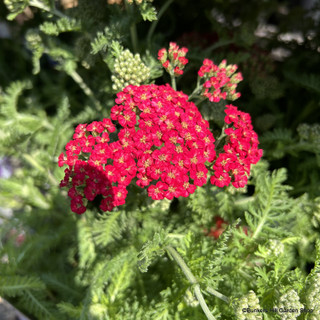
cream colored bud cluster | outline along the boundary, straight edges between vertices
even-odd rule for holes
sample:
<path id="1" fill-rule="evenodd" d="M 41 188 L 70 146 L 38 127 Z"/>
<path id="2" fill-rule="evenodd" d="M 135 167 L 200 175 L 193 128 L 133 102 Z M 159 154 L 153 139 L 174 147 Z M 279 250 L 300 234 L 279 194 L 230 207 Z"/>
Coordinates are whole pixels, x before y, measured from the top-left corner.
<path id="1" fill-rule="evenodd" d="M 279 257 L 284 251 L 284 245 L 281 241 L 273 239 L 272 239 L 268 241 L 267 248 L 267 254 L 268 256 L 272 256 Z"/>
<path id="2" fill-rule="evenodd" d="M 280 297 L 278 305 L 276 308 L 282 320 L 295 320 L 301 314 L 301 310 L 299 310 L 304 308 L 303 304 L 300 303 L 300 299 L 298 294 L 294 289 L 290 289 Z"/>
<path id="3" fill-rule="evenodd" d="M 306 307 L 310 310 L 314 310 L 308 316 L 308 320 L 320 320 L 320 273 L 316 273 L 311 279 L 308 284 L 308 286 L 306 290 Z"/>
<path id="4" fill-rule="evenodd" d="M 235 309 L 236 316 L 238 320 L 262 320 L 262 315 L 261 308 L 259 302 L 259 300 L 254 291 L 250 290 L 249 293 L 244 296 L 240 298 L 236 301 L 236 311 Z"/>
<path id="5" fill-rule="evenodd" d="M 190 289 L 188 289 L 185 294 L 184 296 L 184 300 L 187 305 L 191 307 L 197 307 L 199 304 L 198 300 L 196 298 Z"/>
<path id="6" fill-rule="evenodd" d="M 111 78 L 113 83 L 112 89 L 116 91 L 122 91 L 126 86 L 131 85 L 139 85 L 149 79 L 150 75 L 150 69 L 142 62 L 139 54 L 134 55 L 127 49 L 122 52 L 116 60 L 114 66 L 114 73 Z"/>

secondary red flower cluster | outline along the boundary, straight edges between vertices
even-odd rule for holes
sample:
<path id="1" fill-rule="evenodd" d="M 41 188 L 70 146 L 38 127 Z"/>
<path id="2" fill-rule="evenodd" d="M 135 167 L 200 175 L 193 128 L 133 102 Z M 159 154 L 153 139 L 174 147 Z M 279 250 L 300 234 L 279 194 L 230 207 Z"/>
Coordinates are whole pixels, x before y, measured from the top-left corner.
<path id="1" fill-rule="evenodd" d="M 188 51 L 188 49 L 184 47 L 183 46 L 180 50 L 179 47 L 176 43 L 171 42 L 169 45 L 169 49 L 168 51 L 164 48 L 159 50 L 158 54 L 158 58 L 162 64 L 163 67 L 171 74 L 178 76 L 183 74 L 183 70 L 184 66 L 188 63 L 188 59 L 186 58 L 185 57 Z"/>
<path id="2" fill-rule="evenodd" d="M 136 176 L 136 184 L 141 187 L 148 186 L 148 195 L 155 200 L 184 196 L 185 197 L 194 192 L 197 186 L 201 186 L 207 182 L 207 169 L 204 163 L 213 161 L 216 156 L 214 146 L 215 139 L 210 131 L 208 122 L 203 119 L 197 108 L 193 103 L 188 101 L 188 96 L 174 90 L 169 86 L 144 85 L 142 86 L 128 86 L 121 92 L 117 94 L 116 104 L 111 111 L 111 119 L 118 121 L 122 127 L 118 133 L 117 141 L 110 142 L 109 133 L 114 132 L 115 128 L 109 119 L 105 119 L 101 122 L 94 122 L 88 125 L 84 124 L 77 127 L 73 139 L 66 146 L 66 156 L 62 153 L 59 158 L 59 167 L 67 163 L 66 175 L 60 186 L 70 187 L 68 194 L 71 198 L 71 208 L 75 213 L 84 213 L 86 200 L 93 201 L 98 194 L 102 196 L 100 208 L 105 211 L 110 211 L 114 207 L 124 203 L 127 193 L 126 188 Z"/>
<path id="3" fill-rule="evenodd" d="M 215 65 L 212 60 L 205 59 L 201 67 L 198 72 L 199 77 L 204 78 L 203 90 L 202 94 L 206 97 L 212 102 L 219 102 L 221 98 L 223 100 L 227 99 L 234 100 L 240 97 L 241 94 L 236 92 L 237 83 L 243 80 L 241 72 L 234 74 L 237 69 L 237 65 L 227 65 L 225 60 L 222 61 L 219 66 Z"/>
<path id="4" fill-rule="evenodd" d="M 227 105 L 225 112 L 226 112 L 225 123 L 234 126 L 224 130 L 224 132 L 227 136 L 226 143 L 224 146 L 224 152 L 219 154 L 213 166 L 214 174 L 210 179 L 211 183 L 219 187 L 228 186 L 232 181 L 232 185 L 237 188 L 244 187 L 247 183 L 247 179 L 250 174 L 250 170 L 251 164 L 256 164 L 262 156 L 262 150 L 258 148 L 258 137 L 252 127 L 250 115 L 240 111 L 234 105 Z"/>

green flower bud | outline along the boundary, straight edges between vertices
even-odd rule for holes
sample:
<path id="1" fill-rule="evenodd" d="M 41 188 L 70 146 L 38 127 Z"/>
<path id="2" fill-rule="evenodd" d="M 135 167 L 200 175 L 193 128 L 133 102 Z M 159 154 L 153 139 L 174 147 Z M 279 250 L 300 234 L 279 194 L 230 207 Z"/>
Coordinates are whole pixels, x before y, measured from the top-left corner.
<path id="1" fill-rule="evenodd" d="M 320 273 L 316 273 L 307 283 L 306 294 L 305 301 L 306 299 L 306 308 L 309 309 L 313 309 L 312 313 L 308 314 L 308 319 L 311 320 L 320 320 Z"/>
<path id="2" fill-rule="evenodd" d="M 295 319 L 301 314 L 300 309 L 305 307 L 300 303 L 300 299 L 297 293 L 294 289 L 290 289 L 280 297 L 278 305 L 276 308 L 277 309 L 282 320 L 293 320 Z"/>
<path id="3" fill-rule="evenodd" d="M 267 253 L 269 256 L 273 256 L 278 257 L 284 252 L 284 245 L 281 241 L 273 239 L 270 239 L 267 245 Z"/>
<path id="4" fill-rule="evenodd" d="M 257 310 L 261 310 L 260 303 L 259 305 L 259 300 L 254 291 L 250 290 L 248 294 L 238 299 L 235 303 L 235 312 L 237 319 L 242 320 L 262 320 L 262 314 Z"/>
<path id="5" fill-rule="evenodd" d="M 185 294 L 184 296 L 184 300 L 188 306 L 193 307 L 197 307 L 199 304 L 198 300 L 196 299 L 194 295 L 190 289 L 188 289 Z"/>

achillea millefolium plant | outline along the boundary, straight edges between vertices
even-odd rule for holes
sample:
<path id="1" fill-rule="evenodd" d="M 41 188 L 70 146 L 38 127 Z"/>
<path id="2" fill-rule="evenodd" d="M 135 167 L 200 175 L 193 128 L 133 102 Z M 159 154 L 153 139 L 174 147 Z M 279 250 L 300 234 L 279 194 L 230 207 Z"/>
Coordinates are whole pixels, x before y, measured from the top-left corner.
<path id="1" fill-rule="evenodd" d="M 88 1 L 5 0 L 0 6 L 0 165 L 0 294 L 32 319 L 102 319 L 159 319 L 319 319 L 320 244 L 319 240 L 320 210 L 318 175 L 319 128 L 316 110 L 319 92 L 317 71 L 318 51 L 317 24 L 308 10 L 278 1 L 251 2 L 191 1 L 104 0 Z M 288 40 L 283 34 L 293 28 L 305 36 L 303 44 Z M 273 52 L 280 46 L 286 51 L 278 59 Z"/>

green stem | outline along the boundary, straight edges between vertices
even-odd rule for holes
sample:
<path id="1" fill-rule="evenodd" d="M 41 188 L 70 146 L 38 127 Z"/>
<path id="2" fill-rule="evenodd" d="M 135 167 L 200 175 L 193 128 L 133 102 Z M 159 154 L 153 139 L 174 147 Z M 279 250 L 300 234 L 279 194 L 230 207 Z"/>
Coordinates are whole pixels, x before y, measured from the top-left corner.
<path id="1" fill-rule="evenodd" d="M 138 39 L 137 35 L 136 24 L 133 22 L 130 27 L 131 40 L 132 42 L 133 50 L 135 53 L 138 52 Z"/>
<path id="2" fill-rule="evenodd" d="M 127 2 L 127 0 L 125 0 L 125 8 L 132 20 L 131 24 L 130 25 L 130 33 L 133 50 L 135 53 L 138 52 L 138 41 L 136 25 L 134 18 L 133 12 L 132 5 Z"/>
<path id="3" fill-rule="evenodd" d="M 203 311 L 207 317 L 208 320 L 216 320 L 216 319 L 212 314 L 209 309 L 205 301 L 200 289 L 200 286 L 197 280 L 183 259 L 179 254 L 173 247 L 167 245 L 166 249 L 167 251 L 170 255 L 177 263 L 178 264 L 188 280 L 194 287 L 194 292 L 197 299 Z"/>
<path id="4" fill-rule="evenodd" d="M 226 136 L 225 131 L 225 129 L 229 128 L 227 127 L 229 126 L 225 123 L 222 128 L 221 131 L 220 135 L 217 140 L 221 140 L 222 139 Z"/>
<path id="5" fill-rule="evenodd" d="M 201 292 L 199 284 L 196 284 L 194 290 L 195 294 L 199 302 L 202 309 L 207 317 L 208 320 L 215 320 L 217 319 L 213 316 L 208 307 Z"/>
<path id="6" fill-rule="evenodd" d="M 31 0 L 29 4 L 34 7 L 38 8 L 51 13 L 61 18 L 68 18 L 69 20 L 69 17 L 64 14 L 60 11 L 54 8 L 55 9 L 52 9 L 41 2 L 42 1 L 36 0 Z"/>
<path id="7" fill-rule="evenodd" d="M 235 201 L 234 203 L 236 206 L 240 206 L 254 201 L 255 199 L 255 197 L 253 196 L 249 196 L 251 197 L 246 197 Z"/>
<path id="8" fill-rule="evenodd" d="M 226 302 L 227 303 L 231 302 L 230 301 L 228 297 L 224 295 L 210 287 L 208 287 L 207 286 L 206 291 L 209 293 Z"/>
<path id="9" fill-rule="evenodd" d="M 201 79 L 198 75 L 196 87 L 192 93 L 191 93 L 189 97 L 189 101 L 193 98 L 198 95 L 198 94 L 201 90 L 202 86 L 200 84 Z"/>
<path id="10" fill-rule="evenodd" d="M 243 270 L 241 269 L 242 265 L 246 264 L 244 263 L 243 262 L 238 270 L 238 274 L 239 273 L 248 281 L 252 282 L 254 281 L 253 277 Z"/>
<path id="11" fill-rule="evenodd" d="M 207 98 L 205 97 L 200 97 L 193 103 L 197 106 Z"/>
<path id="12" fill-rule="evenodd" d="M 157 20 L 154 20 L 152 23 L 150 28 L 148 32 L 147 39 L 147 43 L 149 50 L 151 47 L 151 39 L 155 30 L 156 27 L 160 19 L 165 12 L 174 0 L 167 0 L 164 4 L 159 11 L 157 18 Z"/>
<path id="13" fill-rule="evenodd" d="M 167 246 L 166 249 L 170 254 L 172 257 L 178 264 L 182 270 L 186 277 L 192 285 L 198 284 L 198 282 L 197 280 L 194 276 L 189 268 L 186 264 L 182 257 L 179 254 L 173 247 L 169 246 Z"/>
<path id="14" fill-rule="evenodd" d="M 215 144 L 216 149 L 218 149 L 219 146 L 223 138 L 227 136 L 225 133 L 225 129 L 229 127 L 228 126 L 227 124 L 224 124 L 221 130 L 220 136 L 216 139 Z"/>
<path id="15" fill-rule="evenodd" d="M 184 235 L 180 234 L 169 233 L 167 236 L 168 238 L 172 238 L 181 239 L 185 237 Z"/>
<path id="16" fill-rule="evenodd" d="M 100 111 L 102 110 L 102 107 L 99 102 L 95 97 L 92 91 L 87 85 L 82 78 L 76 71 L 73 71 L 68 73 L 72 78 L 79 86 L 83 91 L 91 100 L 94 104 L 97 110 Z"/>
<path id="17" fill-rule="evenodd" d="M 177 90 L 176 84 L 176 80 L 175 76 L 170 74 L 171 80 L 171 84 L 173 89 L 176 90 Z"/>

